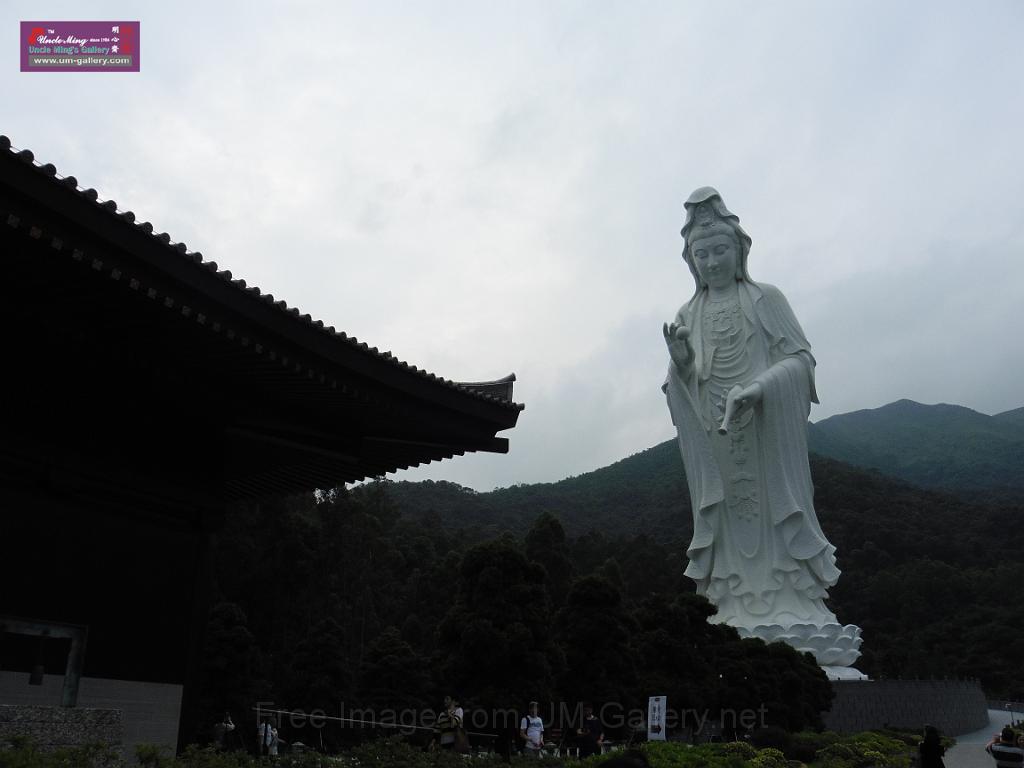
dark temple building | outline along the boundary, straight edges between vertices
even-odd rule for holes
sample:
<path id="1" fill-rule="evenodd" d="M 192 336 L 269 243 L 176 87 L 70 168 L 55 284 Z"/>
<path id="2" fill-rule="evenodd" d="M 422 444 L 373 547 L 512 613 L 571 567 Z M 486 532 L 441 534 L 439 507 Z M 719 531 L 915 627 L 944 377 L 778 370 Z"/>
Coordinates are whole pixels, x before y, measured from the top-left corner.
<path id="1" fill-rule="evenodd" d="M 0 254 L 4 288 L 0 311 L 6 366 L 0 381 L 4 414 L 0 439 L 0 737 L 14 728 L 58 743 L 70 713 L 92 711 L 91 735 L 123 730 L 123 743 L 176 743 L 195 732 L 195 696 L 207 611 L 213 537 L 228 504 L 342 484 L 473 451 L 507 452 L 509 442 L 496 434 L 515 425 L 522 406 L 511 401 L 514 376 L 487 383 L 457 383 L 435 376 L 372 348 L 259 290 L 99 196 L 0 136 Z"/>

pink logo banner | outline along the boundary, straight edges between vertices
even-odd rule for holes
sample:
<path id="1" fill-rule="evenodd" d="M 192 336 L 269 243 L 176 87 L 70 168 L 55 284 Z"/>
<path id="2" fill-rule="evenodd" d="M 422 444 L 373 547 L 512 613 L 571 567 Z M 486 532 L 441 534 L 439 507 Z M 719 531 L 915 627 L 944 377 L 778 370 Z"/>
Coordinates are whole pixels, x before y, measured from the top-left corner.
<path id="1" fill-rule="evenodd" d="M 140 21 L 22 21 L 20 25 L 21 72 L 140 72 Z"/>

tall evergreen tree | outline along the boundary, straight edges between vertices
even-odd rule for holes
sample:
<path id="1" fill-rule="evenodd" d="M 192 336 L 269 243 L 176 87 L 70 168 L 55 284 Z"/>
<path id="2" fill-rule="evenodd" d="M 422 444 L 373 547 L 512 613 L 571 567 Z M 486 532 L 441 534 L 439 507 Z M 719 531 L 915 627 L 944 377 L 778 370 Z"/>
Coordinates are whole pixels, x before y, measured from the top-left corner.
<path id="1" fill-rule="evenodd" d="M 570 551 L 563 526 L 559 520 L 549 513 L 545 512 L 537 518 L 525 537 L 525 551 L 528 559 L 543 566 L 547 574 L 549 592 L 554 606 L 561 606 L 564 602 L 575 575 L 575 570 L 570 558 Z"/>
<path id="2" fill-rule="evenodd" d="M 423 709 L 431 704 L 431 681 L 429 661 L 415 652 L 410 644 L 403 640 L 397 628 L 392 626 L 385 629 L 369 646 L 360 671 L 359 689 L 361 705 L 373 707 L 377 709 L 390 708 L 397 710 L 408 709 Z"/>
<path id="3" fill-rule="evenodd" d="M 529 562 L 516 547 L 504 540 L 476 546 L 467 551 L 454 578 L 456 597 L 439 629 L 440 679 L 446 688 L 483 707 L 509 707 L 534 699 L 550 699 L 554 677 L 562 668 L 562 657 L 551 631 L 551 608 L 543 568 Z"/>
<path id="4" fill-rule="evenodd" d="M 638 699 L 639 693 L 636 688 L 637 672 L 637 654 L 630 640 L 637 626 L 624 606 L 620 591 L 605 578 L 591 575 L 578 580 L 570 590 L 565 607 L 559 613 L 556 620 L 557 637 L 566 654 L 566 668 L 558 683 L 563 697 L 570 702 L 589 700 L 620 703 L 631 707 Z"/>

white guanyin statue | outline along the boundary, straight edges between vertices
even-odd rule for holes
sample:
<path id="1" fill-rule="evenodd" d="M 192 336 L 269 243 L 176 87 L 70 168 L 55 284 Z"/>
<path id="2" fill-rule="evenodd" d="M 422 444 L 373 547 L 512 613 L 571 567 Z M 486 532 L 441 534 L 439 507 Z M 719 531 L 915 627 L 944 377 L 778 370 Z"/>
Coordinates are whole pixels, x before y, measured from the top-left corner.
<path id="1" fill-rule="evenodd" d="M 859 658 L 860 628 L 841 624 L 825 604 L 828 590 L 839 578 L 833 547 L 824 536 L 815 513 L 807 449 L 807 422 L 811 403 L 816 401 L 812 350 L 785 297 L 776 287 L 751 280 L 746 266 L 751 240 L 715 189 L 702 186 L 685 202 L 684 258 L 696 281 L 695 294 L 662 329 L 671 359 L 665 389 L 682 456 L 693 509 L 694 527 L 686 573 L 718 610 L 710 621 L 734 626 L 742 636 L 784 641 L 802 651 L 810 651 L 831 678 L 863 678 L 851 665 Z"/>

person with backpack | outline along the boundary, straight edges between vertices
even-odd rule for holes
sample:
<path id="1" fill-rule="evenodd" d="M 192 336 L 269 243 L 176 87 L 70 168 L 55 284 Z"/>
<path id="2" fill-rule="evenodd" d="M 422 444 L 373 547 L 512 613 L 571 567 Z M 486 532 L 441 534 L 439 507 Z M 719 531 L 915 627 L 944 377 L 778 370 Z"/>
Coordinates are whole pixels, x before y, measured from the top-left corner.
<path id="1" fill-rule="evenodd" d="M 529 704 L 528 714 L 521 719 L 520 728 L 520 737 L 525 740 L 524 749 L 524 755 L 538 757 L 542 756 L 544 743 L 543 737 L 544 729 L 543 721 L 539 716 L 539 703 L 532 700 Z"/>

